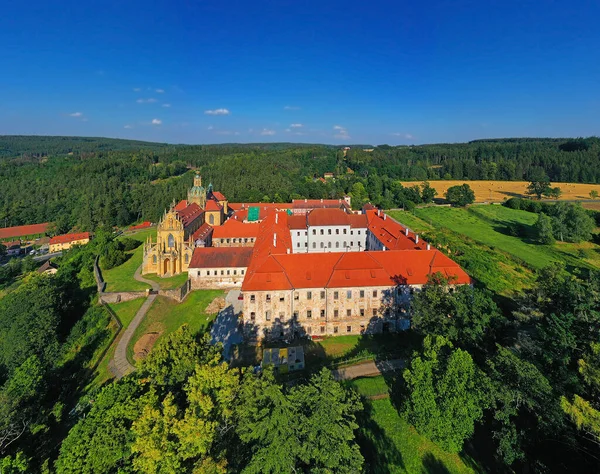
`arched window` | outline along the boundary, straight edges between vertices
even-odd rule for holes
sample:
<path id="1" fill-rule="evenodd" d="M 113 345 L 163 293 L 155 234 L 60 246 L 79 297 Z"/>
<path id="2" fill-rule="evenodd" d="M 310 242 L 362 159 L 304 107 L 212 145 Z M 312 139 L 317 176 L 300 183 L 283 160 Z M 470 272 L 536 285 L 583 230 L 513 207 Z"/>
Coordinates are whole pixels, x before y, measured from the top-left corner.
<path id="1" fill-rule="evenodd" d="M 155 254 L 153 257 L 153 263 L 156 264 L 157 262 L 157 257 Z"/>
<path id="2" fill-rule="evenodd" d="M 169 234 L 168 239 L 168 246 L 169 248 L 173 248 L 175 247 L 175 243 L 174 238 L 172 234 Z"/>
<path id="3" fill-rule="evenodd" d="M 214 216 L 212 213 L 209 217 L 209 224 L 213 225 L 214 223 Z"/>
<path id="4" fill-rule="evenodd" d="M 185 262 L 186 264 L 189 263 L 189 255 L 187 254 L 185 254 Z"/>

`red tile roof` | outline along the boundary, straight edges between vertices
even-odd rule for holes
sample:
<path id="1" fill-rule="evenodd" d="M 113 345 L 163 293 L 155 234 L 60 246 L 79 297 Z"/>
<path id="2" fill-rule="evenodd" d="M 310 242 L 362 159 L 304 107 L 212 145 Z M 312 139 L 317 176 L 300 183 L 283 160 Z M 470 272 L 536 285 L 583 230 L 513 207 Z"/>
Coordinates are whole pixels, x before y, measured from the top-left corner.
<path id="1" fill-rule="evenodd" d="M 188 226 L 197 218 L 202 215 L 203 211 L 199 205 L 195 203 L 191 203 L 186 207 L 180 210 L 177 210 L 177 213 L 185 229 Z"/>
<path id="2" fill-rule="evenodd" d="M 314 200 L 308 199 L 302 200 L 292 200 L 292 209 L 306 209 L 329 208 L 348 208 L 347 204 L 344 200 L 340 199 L 321 199 L 323 200 L 315 199 Z"/>
<path id="3" fill-rule="evenodd" d="M 189 267 L 190 269 L 195 268 L 223 268 L 248 267 L 250 261 L 252 256 L 252 248 L 244 247 L 197 247 L 194 251 Z"/>
<path id="4" fill-rule="evenodd" d="M 288 225 L 291 230 L 306 229 L 307 229 L 307 216 L 305 215 L 293 215 L 288 217 Z"/>
<path id="5" fill-rule="evenodd" d="M 309 226 L 321 226 L 350 225 L 347 213 L 337 208 L 318 208 L 320 209 L 315 209 L 308 213 L 307 220 Z"/>
<path id="6" fill-rule="evenodd" d="M 362 214 L 350 214 L 349 216 L 348 214 L 349 221 L 352 228 L 365 228 L 365 230 L 368 226 L 368 220 L 366 215 Z"/>
<path id="7" fill-rule="evenodd" d="M 213 235 L 213 238 L 231 238 L 244 237 L 242 238 L 252 237 L 256 238 L 258 235 L 260 223 L 245 223 L 235 219 L 229 218 L 223 225 L 215 227 Z"/>
<path id="8" fill-rule="evenodd" d="M 54 244 L 67 243 L 80 240 L 89 239 L 90 237 L 90 232 L 83 232 L 81 233 L 75 233 L 65 234 L 57 236 L 51 238 L 49 243 Z"/>
<path id="9" fill-rule="evenodd" d="M 212 194 L 218 201 L 224 201 L 228 200 L 226 198 L 221 192 L 217 191 L 213 191 Z"/>
<path id="10" fill-rule="evenodd" d="M 261 213 L 263 209 L 283 210 L 292 208 L 292 204 L 288 203 L 228 203 L 228 207 L 234 210 L 247 209 L 251 207 L 257 207 L 261 208 Z"/>
<path id="11" fill-rule="evenodd" d="M 222 210 L 222 205 L 217 202 L 213 200 L 207 200 L 205 208 L 206 211 L 218 211 Z"/>
<path id="12" fill-rule="evenodd" d="M 208 224 L 204 223 L 193 233 L 192 238 L 195 241 L 199 239 L 205 239 L 213 232 L 213 228 Z"/>
<path id="13" fill-rule="evenodd" d="M 367 211 L 366 214 L 368 221 L 369 229 L 374 236 L 389 250 L 399 250 L 422 249 L 426 249 L 428 243 L 420 238 L 418 243 L 416 243 L 416 233 L 408 231 L 407 236 L 407 227 L 403 226 L 382 211 Z"/>
<path id="14" fill-rule="evenodd" d="M 19 241 L 12 241 L 10 242 L 6 242 L 3 244 L 6 248 L 7 250 L 11 250 L 16 248 L 20 248 L 21 244 L 21 242 Z"/>
<path id="15" fill-rule="evenodd" d="M 18 226 L 4 228 L 0 228 L 0 239 L 6 239 L 10 238 L 23 237 L 33 235 L 42 234 L 46 233 L 48 229 L 49 223 L 44 223 L 40 224 L 37 224 Z"/>
<path id="16" fill-rule="evenodd" d="M 186 200 L 182 200 L 173 208 L 177 211 L 180 211 L 188 207 L 188 201 Z"/>
<path id="17" fill-rule="evenodd" d="M 152 223 L 149 221 L 145 221 L 140 224 L 129 227 L 129 230 L 135 230 L 144 229 L 152 226 Z"/>

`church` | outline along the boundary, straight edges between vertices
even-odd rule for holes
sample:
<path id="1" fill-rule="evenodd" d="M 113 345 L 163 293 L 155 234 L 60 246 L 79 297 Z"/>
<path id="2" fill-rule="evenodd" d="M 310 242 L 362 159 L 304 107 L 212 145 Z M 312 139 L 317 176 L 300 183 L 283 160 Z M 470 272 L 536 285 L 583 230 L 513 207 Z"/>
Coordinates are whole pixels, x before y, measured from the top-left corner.
<path id="1" fill-rule="evenodd" d="M 206 190 L 202 185 L 201 176 L 197 174 L 194 179 L 193 187 L 188 190 L 187 199 L 183 200 L 178 203 L 173 202 L 168 210 L 164 213 L 157 226 L 156 242 L 150 236 L 144 245 L 144 252 L 142 274 L 154 273 L 162 277 L 168 277 L 187 272 L 195 246 L 210 246 L 213 228 L 223 225 L 229 211 L 228 206 L 228 201 L 222 193 L 213 190 L 211 183 Z"/>

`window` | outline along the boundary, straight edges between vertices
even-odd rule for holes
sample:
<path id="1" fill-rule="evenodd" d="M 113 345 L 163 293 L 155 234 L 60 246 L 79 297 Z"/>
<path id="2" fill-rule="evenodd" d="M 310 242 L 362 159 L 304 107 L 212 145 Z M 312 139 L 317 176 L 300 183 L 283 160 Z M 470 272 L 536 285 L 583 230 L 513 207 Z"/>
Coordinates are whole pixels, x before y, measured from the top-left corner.
<path id="1" fill-rule="evenodd" d="M 251 321 L 255 321 L 256 317 L 256 316 L 255 312 L 252 312 L 251 311 L 250 316 Z"/>
<path id="2" fill-rule="evenodd" d="M 344 242 L 343 246 L 346 247 L 347 247 L 347 241 L 344 241 Z"/>
<path id="3" fill-rule="evenodd" d="M 332 233 L 332 229 L 328 229 L 328 235 L 331 235 Z"/>
<path id="4" fill-rule="evenodd" d="M 338 318 L 339 314 L 339 313 L 338 309 L 335 309 L 334 312 L 334 318 Z"/>
<path id="5" fill-rule="evenodd" d="M 224 274 L 224 270 L 221 270 L 220 273 L 222 277 Z"/>
<path id="6" fill-rule="evenodd" d="M 339 248 L 339 241 L 336 241 L 336 248 Z"/>
<path id="7" fill-rule="evenodd" d="M 328 248 L 331 248 L 331 242 L 328 242 Z"/>
<path id="8" fill-rule="evenodd" d="M 336 229 L 336 235 L 339 235 L 339 229 Z"/>
<path id="9" fill-rule="evenodd" d="M 307 247 L 307 242 L 304 242 L 304 247 Z"/>
<path id="10" fill-rule="evenodd" d="M 271 311 L 267 310 L 265 313 L 265 317 L 266 321 L 270 321 L 271 319 Z"/>
<path id="11" fill-rule="evenodd" d="M 321 242 L 320 245 L 321 248 L 324 248 L 324 242 Z"/>
<path id="12" fill-rule="evenodd" d="M 361 247 L 361 243 L 359 240 L 358 245 L 359 249 Z"/>
<path id="13" fill-rule="evenodd" d="M 300 247 L 300 242 L 298 242 L 297 245 L 297 247 Z"/>
<path id="14" fill-rule="evenodd" d="M 296 321 L 297 320 L 299 316 L 299 312 L 298 311 L 294 311 L 293 313 L 293 317 Z"/>
<path id="15" fill-rule="evenodd" d="M 295 291 L 297 292 L 294 292 L 294 300 L 297 301 L 299 300 L 299 292 Z"/>
<path id="16" fill-rule="evenodd" d="M 334 291 L 334 300 L 340 299 L 339 298 L 339 293 L 338 291 Z"/>
<path id="17" fill-rule="evenodd" d="M 214 276 L 218 275 L 217 274 L 217 270 L 214 270 Z"/>
<path id="18" fill-rule="evenodd" d="M 377 316 L 378 312 L 378 309 L 377 308 L 373 308 L 372 310 L 372 314 L 374 317 Z"/>
<path id="19" fill-rule="evenodd" d="M 242 276 L 243 274 L 244 276 L 245 270 L 242 269 L 241 272 Z"/>
<path id="20" fill-rule="evenodd" d="M 312 232 L 313 235 L 316 235 L 316 229 L 313 229 Z"/>
<path id="21" fill-rule="evenodd" d="M 324 235 L 324 229 L 320 229 L 320 235 Z"/>
<path id="22" fill-rule="evenodd" d="M 365 296 L 365 292 L 364 290 L 360 290 L 360 298 L 364 298 Z"/>
<path id="23" fill-rule="evenodd" d="M 300 236 L 300 231 L 297 231 L 297 236 Z"/>
<path id="24" fill-rule="evenodd" d="M 361 308 L 360 311 L 360 316 L 363 317 L 365 316 L 365 312 L 364 308 Z"/>
<path id="25" fill-rule="evenodd" d="M 325 326 L 321 326 L 320 329 L 320 331 L 323 335 L 325 332 L 325 328 L 326 330 Z"/>
<path id="26" fill-rule="evenodd" d="M 357 235 L 361 235 L 361 231 L 359 229 L 357 232 Z"/>
<path id="27" fill-rule="evenodd" d="M 153 263 L 156 264 L 157 262 L 157 257 L 155 254 L 153 257 Z"/>
<path id="28" fill-rule="evenodd" d="M 253 294 L 250 295 L 250 300 L 251 302 L 255 302 L 255 295 Z"/>
<path id="29" fill-rule="evenodd" d="M 352 290 L 347 290 L 347 296 L 346 294 L 347 299 L 351 299 L 352 297 Z"/>
<path id="30" fill-rule="evenodd" d="M 351 248 L 353 245 L 354 247 L 354 244 L 352 240 L 350 243 Z"/>
<path id="31" fill-rule="evenodd" d="M 307 299 L 310 299 L 308 300 L 312 299 L 312 291 L 307 291 Z"/>
<path id="32" fill-rule="evenodd" d="M 266 296 L 266 301 L 269 302 L 271 301 L 271 296 L 272 295 L 268 294 Z"/>
<path id="33" fill-rule="evenodd" d="M 313 241 L 312 246 L 313 249 L 316 248 L 316 243 L 314 242 Z"/>
<path id="34" fill-rule="evenodd" d="M 325 291 L 321 291 L 320 293 L 320 297 L 321 299 L 325 299 L 326 293 Z"/>
<path id="35" fill-rule="evenodd" d="M 377 290 L 373 290 L 372 295 L 375 299 L 378 295 L 378 294 Z"/>
<path id="36" fill-rule="evenodd" d="M 206 276 L 210 276 L 210 270 L 207 270 L 206 275 Z"/>
<path id="37" fill-rule="evenodd" d="M 307 328 L 306 326 L 306 330 L 307 334 L 310 334 L 308 335 L 312 334 L 312 327 L 308 326 Z"/>
<path id="38" fill-rule="evenodd" d="M 346 313 L 347 315 L 347 317 L 351 317 L 352 314 L 351 309 L 347 309 Z"/>
<path id="39" fill-rule="evenodd" d="M 226 240 L 227 243 L 230 243 L 230 239 L 228 237 Z"/>
<path id="40" fill-rule="evenodd" d="M 284 302 L 285 300 L 285 295 L 281 296 L 280 296 L 279 300 L 280 302 Z"/>
<path id="41" fill-rule="evenodd" d="M 312 317 L 312 312 L 311 310 L 307 310 L 306 317 L 309 319 L 313 318 Z"/>
<path id="42" fill-rule="evenodd" d="M 347 229 L 343 229 L 343 234 L 346 235 L 347 233 Z"/>
<path id="43" fill-rule="evenodd" d="M 351 326 L 347 326 L 346 330 L 349 334 L 352 330 L 352 327 Z"/>
<path id="44" fill-rule="evenodd" d="M 248 238 L 244 238 L 244 243 L 247 243 L 248 242 Z"/>
<path id="45" fill-rule="evenodd" d="M 352 229 L 350 232 L 350 235 L 354 235 L 354 233 Z"/>
<path id="46" fill-rule="evenodd" d="M 168 237 L 168 247 L 171 248 L 175 247 L 175 243 L 174 238 L 172 234 L 169 234 Z"/>
<path id="47" fill-rule="evenodd" d="M 334 326 L 333 330 L 334 334 L 337 334 L 339 329 L 339 327 L 338 326 Z"/>
<path id="48" fill-rule="evenodd" d="M 234 275 L 237 275 L 237 270 L 234 269 L 233 272 Z"/>
<path id="49" fill-rule="evenodd" d="M 230 275 L 230 270 L 227 270 L 227 275 Z"/>
<path id="50" fill-rule="evenodd" d="M 209 219 L 209 224 L 213 225 L 214 223 L 214 215 L 212 214 L 210 214 Z"/>
<path id="51" fill-rule="evenodd" d="M 323 318 L 325 317 L 325 311 L 326 310 L 322 309 L 320 311 L 320 317 Z"/>

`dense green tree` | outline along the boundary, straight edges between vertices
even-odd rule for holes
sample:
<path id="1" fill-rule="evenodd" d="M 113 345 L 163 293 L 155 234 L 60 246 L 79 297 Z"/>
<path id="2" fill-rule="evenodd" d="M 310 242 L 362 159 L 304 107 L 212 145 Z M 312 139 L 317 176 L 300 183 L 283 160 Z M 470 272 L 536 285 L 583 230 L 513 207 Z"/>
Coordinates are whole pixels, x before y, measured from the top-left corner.
<path id="1" fill-rule="evenodd" d="M 552 214 L 552 225 L 555 238 L 562 241 L 575 242 L 579 242 L 591 239 L 592 232 L 595 227 L 595 223 L 593 219 L 581 205 L 577 205 L 570 203 L 559 202 L 554 207 Z"/>
<path id="2" fill-rule="evenodd" d="M 531 175 L 530 182 L 527 188 L 527 194 L 536 196 L 539 200 L 544 195 L 549 195 L 551 190 L 550 181 L 543 169 L 539 168 L 533 168 Z"/>
<path id="3" fill-rule="evenodd" d="M 451 204 L 455 206 L 459 206 L 463 207 L 469 204 L 472 204 L 475 200 L 475 195 L 473 191 L 468 184 L 464 184 L 450 187 L 446 192 L 446 200 Z"/>
<path id="4" fill-rule="evenodd" d="M 488 292 L 465 285 L 454 288 L 450 286 L 451 282 L 439 275 L 434 275 L 424 287 L 421 292 L 415 294 L 411 301 L 410 310 L 413 328 L 424 335 L 439 335 L 445 337 L 457 345 L 469 347 L 479 345 L 487 334 L 500 324 L 502 319 L 499 309 Z"/>
<path id="5" fill-rule="evenodd" d="M 407 396 L 404 409 L 408 419 L 420 433 L 435 441 L 450 452 L 459 452 L 462 448 L 464 441 L 473 434 L 475 423 L 481 419 L 485 402 L 485 396 L 481 389 L 481 377 L 469 353 L 460 349 L 453 350 L 452 343 L 440 336 L 428 336 L 424 339 L 422 352 L 413 356 L 409 367 L 404 371 L 403 376 L 407 386 Z"/>
<path id="6" fill-rule="evenodd" d="M 537 237 L 538 241 L 543 244 L 551 244 L 555 241 L 553 233 L 552 222 L 551 218 L 544 213 L 540 213 L 537 221 L 535 225 L 535 230 Z"/>
<path id="7" fill-rule="evenodd" d="M 426 181 L 422 183 L 421 192 L 421 197 L 423 202 L 426 203 L 431 203 L 437 194 L 437 191 L 433 188 L 430 185 L 427 181 Z"/>

